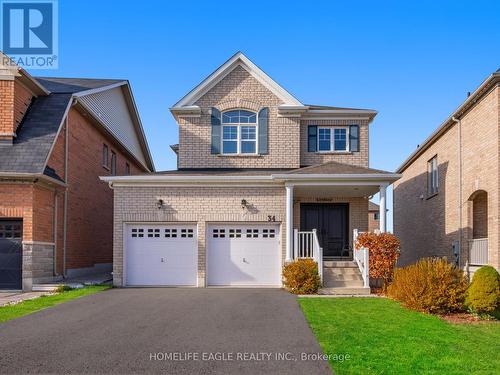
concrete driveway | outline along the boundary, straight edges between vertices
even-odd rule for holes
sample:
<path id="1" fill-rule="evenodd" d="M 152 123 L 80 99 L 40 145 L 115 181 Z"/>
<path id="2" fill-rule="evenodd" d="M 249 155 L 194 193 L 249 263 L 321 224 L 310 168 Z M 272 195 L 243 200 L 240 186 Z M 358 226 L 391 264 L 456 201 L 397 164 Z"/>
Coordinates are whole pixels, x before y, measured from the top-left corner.
<path id="1" fill-rule="evenodd" d="M 0 373 L 133 373 L 266 374 L 331 374 L 328 363 L 320 358 L 304 360 L 303 353 L 322 353 L 320 348 L 305 320 L 295 297 L 283 291 L 274 289 L 212 289 L 139 288 L 135 289 L 113 289 L 56 306 L 0 325 Z"/>

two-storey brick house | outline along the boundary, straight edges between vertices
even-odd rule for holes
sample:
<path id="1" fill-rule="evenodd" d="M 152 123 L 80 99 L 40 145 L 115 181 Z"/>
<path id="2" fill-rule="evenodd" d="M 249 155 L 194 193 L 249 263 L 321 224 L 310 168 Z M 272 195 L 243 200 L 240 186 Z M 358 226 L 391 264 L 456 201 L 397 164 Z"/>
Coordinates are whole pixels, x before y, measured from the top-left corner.
<path id="1" fill-rule="evenodd" d="M 456 263 L 472 272 L 478 267 L 486 263 L 500 269 L 499 240 L 499 200 L 500 176 L 499 172 L 500 118 L 500 71 L 489 76 L 417 149 L 402 163 L 397 172 L 403 176 L 394 186 L 394 231 L 401 241 L 401 256 L 400 261 L 402 265 L 412 263 L 423 257 L 446 257 L 451 262 Z"/>
<path id="2" fill-rule="evenodd" d="M 395 174 L 369 168 L 369 126 L 377 112 L 372 110 L 331 107 L 303 104 L 280 86 L 241 53 L 237 53 L 174 105 L 171 110 L 179 126 L 179 144 L 171 146 L 178 156 L 178 169 L 144 176 L 120 176 L 102 178 L 111 184 L 115 194 L 114 263 L 114 284 L 118 286 L 139 285 L 247 286 L 252 285 L 280 286 L 282 265 L 298 257 L 314 257 L 323 265 L 323 260 L 352 259 L 352 244 L 353 230 L 368 231 L 368 198 L 374 194 L 381 192 L 381 229 L 385 230 L 385 193 L 387 186 L 399 177 Z M 363 286 L 357 275 L 353 275 L 353 283 L 335 279 L 333 270 L 329 286 Z"/>
<path id="3" fill-rule="evenodd" d="M 103 175 L 146 174 L 154 169 L 128 82 L 123 80 L 48 78 L 35 78 L 19 67 L 11 65 L 6 56 L 0 54 L 3 62 L 9 62 L 0 69 L 0 289 L 31 289 L 33 283 L 54 281 L 65 277 L 111 270 L 112 254 L 113 196 L 107 185 L 98 178 Z"/>

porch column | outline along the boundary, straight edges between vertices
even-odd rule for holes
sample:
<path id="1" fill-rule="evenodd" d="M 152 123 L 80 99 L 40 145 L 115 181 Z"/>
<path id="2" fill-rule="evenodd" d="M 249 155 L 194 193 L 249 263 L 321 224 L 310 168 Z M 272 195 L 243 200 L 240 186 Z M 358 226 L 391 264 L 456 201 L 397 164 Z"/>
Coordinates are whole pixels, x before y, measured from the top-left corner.
<path id="1" fill-rule="evenodd" d="M 292 261 L 293 237 L 293 185 L 285 185 L 286 191 L 286 255 L 285 259 L 287 263 Z"/>
<path id="2" fill-rule="evenodd" d="M 379 213 L 380 218 L 379 223 L 379 228 L 381 233 L 383 233 L 387 231 L 386 224 L 387 213 L 386 206 L 386 195 L 387 185 L 380 185 L 379 194 L 380 192 Z"/>

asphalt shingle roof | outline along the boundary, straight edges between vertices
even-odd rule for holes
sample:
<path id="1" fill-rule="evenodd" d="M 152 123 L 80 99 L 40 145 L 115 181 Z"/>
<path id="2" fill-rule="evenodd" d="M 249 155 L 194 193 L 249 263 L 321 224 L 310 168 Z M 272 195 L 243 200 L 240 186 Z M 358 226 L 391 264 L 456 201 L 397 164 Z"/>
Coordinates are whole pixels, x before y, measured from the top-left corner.
<path id="1" fill-rule="evenodd" d="M 75 93 L 79 92 L 98 88 L 111 85 L 115 83 L 123 82 L 125 80 L 107 79 L 98 79 L 76 78 L 67 78 L 45 77 L 36 77 L 36 80 L 41 84 L 48 90 L 53 93 Z"/>
<path id="2" fill-rule="evenodd" d="M 123 81 L 124 80 L 103 79 L 37 77 L 36 80 L 51 93 L 47 96 L 40 96 L 34 99 L 16 132 L 17 136 L 12 145 L 0 145 L 0 172 L 25 173 L 42 173 L 58 179 L 52 172 L 43 168 L 54 142 L 66 109 L 72 99 L 74 93 L 102 87 Z"/>
<path id="3" fill-rule="evenodd" d="M 71 99 L 71 94 L 51 94 L 51 95 L 34 99 L 17 131 L 17 135 L 12 145 L 4 145 L 0 146 L 0 172 L 6 172 L 29 173 L 44 173 L 43 168 L 57 133 L 67 107 Z"/>

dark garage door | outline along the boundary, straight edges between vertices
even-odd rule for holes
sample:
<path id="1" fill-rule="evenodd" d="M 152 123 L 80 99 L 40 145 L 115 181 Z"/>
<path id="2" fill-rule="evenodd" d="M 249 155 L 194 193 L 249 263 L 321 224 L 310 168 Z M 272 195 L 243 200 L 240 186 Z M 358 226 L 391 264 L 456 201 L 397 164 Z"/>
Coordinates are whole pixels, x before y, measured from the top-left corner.
<path id="1" fill-rule="evenodd" d="M 22 289 L 22 221 L 18 220 L 0 220 L 0 289 Z"/>

